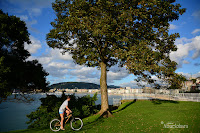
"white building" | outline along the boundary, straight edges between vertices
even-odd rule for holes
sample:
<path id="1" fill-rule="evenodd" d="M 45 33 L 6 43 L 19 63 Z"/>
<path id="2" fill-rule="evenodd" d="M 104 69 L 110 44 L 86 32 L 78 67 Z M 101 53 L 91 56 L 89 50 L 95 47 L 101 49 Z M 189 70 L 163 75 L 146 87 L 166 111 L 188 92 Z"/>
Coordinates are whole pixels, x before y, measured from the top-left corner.
<path id="1" fill-rule="evenodd" d="M 125 89 L 131 89 L 131 87 L 125 87 Z"/>

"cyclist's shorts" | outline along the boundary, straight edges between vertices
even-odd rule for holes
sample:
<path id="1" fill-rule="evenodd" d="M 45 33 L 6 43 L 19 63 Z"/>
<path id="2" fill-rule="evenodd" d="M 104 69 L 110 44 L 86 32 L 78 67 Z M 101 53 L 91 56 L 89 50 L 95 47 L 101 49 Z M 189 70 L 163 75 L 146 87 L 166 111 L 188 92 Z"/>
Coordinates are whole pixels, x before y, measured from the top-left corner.
<path id="1" fill-rule="evenodd" d="M 59 112 L 59 114 L 63 114 L 65 112 Z"/>

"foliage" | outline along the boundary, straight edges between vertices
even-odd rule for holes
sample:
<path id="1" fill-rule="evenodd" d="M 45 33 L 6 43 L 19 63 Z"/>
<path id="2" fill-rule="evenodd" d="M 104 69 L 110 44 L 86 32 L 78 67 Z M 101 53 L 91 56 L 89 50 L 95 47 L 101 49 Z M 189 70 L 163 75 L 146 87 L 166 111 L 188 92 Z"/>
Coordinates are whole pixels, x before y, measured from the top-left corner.
<path id="1" fill-rule="evenodd" d="M 184 80 L 185 82 L 186 80 L 186 78 L 182 75 L 176 74 L 172 77 L 171 77 L 170 81 L 169 81 L 171 85 L 170 85 L 169 89 L 173 89 L 182 88 Z"/>
<path id="2" fill-rule="evenodd" d="M 109 69 L 113 65 L 119 64 L 119 66 L 124 66 L 132 73 L 138 77 L 137 81 L 145 80 L 150 84 L 156 83 L 152 77 L 154 75 L 160 79 L 170 82 L 171 79 L 176 76 L 175 72 L 177 63 L 170 60 L 169 53 L 178 49 L 174 44 L 175 39 L 180 36 L 178 33 L 168 34 L 171 21 L 176 20 L 185 12 L 185 9 L 181 9 L 181 4 L 174 4 L 175 1 L 167 0 L 137 0 L 133 1 L 129 0 L 113 0 L 115 1 L 107 0 L 91 0 L 87 1 L 83 0 L 57 0 L 51 5 L 56 13 L 57 17 L 51 24 L 54 28 L 47 35 L 47 42 L 50 47 L 62 49 L 64 53 L 69 52 L 76 63 L 81 65 L 85 65 L 89 67 L 101 67 L 101 77 L 100 81 L 102 97 L 103 101 L 107 99 L 106 70 L 105 68 Z M 107 104 L 106 110 L 108 107 L 108 101 L 101 104 Z"/>
<path id="3" fill-rule="evenodd" d="M 196 84 L 197 79 L 192 79 L 194 85 L 195 82 Z"/>
<path id="4" fill-rule="evenodd" d="M 59 117 L 58 111 L 62 103 L 66 100 L 67 97 L 68 96 L 63 93 L 61 97 L 58 97 L 54 95 L 47 95 L 47 97 L 45 98 L 41 98 L 41 106 L 35 111 L 28 115 L 27 116 L 30 120 L 26 123 L 30 124 L 28 128 L 40 128 L 38 129 L 46 128 L 49 126 L 49 122 L 54 118 L 56 117 L 60 118 Z M 97 99 L 97 93 L 92 97 L 89 96 L 89 95 L 81 97 L 77 97 L 74 95 L 70 95 L 71 99 L 69 102 L 69 107 L 72 111 L 74 116 L 79 116 L 80 118 L 84 118 L 97 112 L 97 110 L 95 106 L 95 102 Z"/>
<path id="5" fill-rule="evenodd" d="M 193 90 L 185 92 L 183 93 L 200 93 L 200 90 L 196 89 L 197 90 Z"/>
<path id="6" fill-rule="evenodd" d="M 0 59 L 0 89 L 1 91 L 0 98 L 3 98 L 7 97 L 7 96 L 11 94 L 5 89 L 8 83 L 7 84 L 7 80 L 4 79 L 6 79 L 5 76 L 9 71 L 9 68 L 4 65 L 5 63 L 4 62 L 4 58 L 3 55 Z M 1 103 L 1 99 L 0 100 Z"/>
<path id="7" fill-rule="evenodd" d="M 15 16 L 10 16 L 2 11 L 1 9 L 0 12 L 0 56 L 1 60 L 3 57 L 3 65 L 8 68 L 9 68 L 9 72 L 4 72 L 1 67 L 0 78 L 1 79 L 3 78 L 6 82 L 3 87 L 2 85 L 0 90 L 5 92 L 6 93 L 1 93 L 1 98 L 5 98 L 10 94 L 12 93 L 13 89 L 16 89 L 22 92 L 29 92 L 34 90 L 35 89 L 39 89 L 48 90 L 47 86 L 46 77 L 49 73 L 45 72 L 41 64 L 36 60 L 31 61 L 27 61 L 27 59 L 30 55 L 30 54 L 24 47 L 25 43 L 26 44 L 32 45 L 29 39 L 29 35 L 25 22 L 20 20 L 21 19 Z"/>
<path id="8" fill-rule="evenodd" d="M 169 23 L 170 21 L 177 20 L 185 11 L 185 9 L 181 9 L 179 4 L 174 5 L 172 1 L 165 0 L 149 1 L 144 0 L 134 1 L 123 1 L 119 0 L 113 1 L 83 1 L 58 0 L 53 4 L 53 8 L 57 14 L 57 18 L 52 24 L 53 28 L 47 36 L 47 42 L 50 47 L 63 49 L 64 52 L 68 52 L 73 55 L 73 59 L 79 64 L 84 64 L 90 67 L 93 66 L 99 66 L 101 62 L 105 62 L 108 68 L 120 61 L 122 66 L 126 66 L 133 74 L 140 76 L 150 83 L 154 81 L 150 77 L 151 74 L 161 78 L 173 76 L 173 74 L 176 69 L 176 63 L 169 59 L 169 52 L 178 50 L 174 44 L 175 39 L 180 36 L 178 33 L 172 34 L 168 34 L 170 24 Z"/>

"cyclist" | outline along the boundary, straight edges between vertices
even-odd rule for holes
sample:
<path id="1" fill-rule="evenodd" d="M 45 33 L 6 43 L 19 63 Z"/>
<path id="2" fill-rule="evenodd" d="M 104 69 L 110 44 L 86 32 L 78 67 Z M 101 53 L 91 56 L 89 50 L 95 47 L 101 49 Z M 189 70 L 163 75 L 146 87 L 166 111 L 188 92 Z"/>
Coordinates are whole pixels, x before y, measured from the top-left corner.
<path id="1" fill-rule="evenodd" d="M 68 106 L 68 102 L 69 102 L 71 98 L 68 96 L 67 97 L 67 98 L 62 104 L 59 109 L 59 113 L 61 118 L 61 130 L 65 130 L 63 126 L 64 117 L 65 111 L 67 115 L 67 116 L 72 112 L 69 108 Z"/>

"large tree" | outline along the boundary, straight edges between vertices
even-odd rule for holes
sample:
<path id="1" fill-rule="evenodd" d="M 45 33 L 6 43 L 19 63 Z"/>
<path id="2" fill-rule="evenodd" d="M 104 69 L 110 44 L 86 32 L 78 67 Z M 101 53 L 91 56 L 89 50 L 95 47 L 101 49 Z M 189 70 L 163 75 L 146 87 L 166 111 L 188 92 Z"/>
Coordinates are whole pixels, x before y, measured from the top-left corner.
<path id="1" fill-rule="evenodd" d="M 171 0 L 86 0 L 57 0 L 52 5 L 57 17 L 51 24 L 54 28 L 47 35 L 47 42 L 50 47 L 62 49 L 65 52 L 69 52 L 76 63 L 81 65 L 85 65 L 89 67 L 101 67 L 101 73 L 100 81 L 101 91 L 101 109 L 100 114 L 107 112 L 108 108 L 107 79 L 107 72 L 111 66 L 118 64 L 127 68 L 132 73 L 138 76 L 138 80 L 145 80 L 149 83 L 153 83 L 156 81 L 150 77 L 153 75 L 170 83 L 174 78 L 179 76 L 175 72 L 177 63 L 170 60 L 169 55 L 171 51 L 176 51 L 177 49 L 174 43 L 175 39 L 179 37 L 179 33 L 171 34 L 168 33 L 171 20 L 177 20 L 186 10 L 180 8 L 180 4 L 172 4 L 175 2 Z"/>
<path id="2" fill-rule="evenodd" d="M 1 93 L 0 98 L 0 103 L 2 100 L 2 98 L 7 98 L 8 95 L 12 94 L 13 89 L 16 89 L 22 92 L 29 92 L 34 90 L 35 89 L 40 89 L 47 90 L 47 86 L 46 77 L 48 74 L 43 68 L 41 64 L 36 60 L 31 61 L 27 61 L 27 59 L 30 55 L 30 54 L 24 47 L 25 43 L 31 45 L 31 43 L 29 39 L 29 35 L 25 22 L 20 20 L 21 19 L 15 16 L 10 16 L 2 11 L 1 9 L 0 11 L 0 66 L 1 64 L 0 71 L 0 89 Z"/>
<path id="3" fill-rule="evenodd" d="M 5 66 L 4 59 L 6 59 L 2 56 L 1 58 L 0 56 L 0 91 L 1 89 L 0 97 L 6 97 L 11 94 L 10 93 L 9 90 L 8 92 L 6 88 L 8 85 L 5 75 L 9 72 L 9 68 Z"/>

